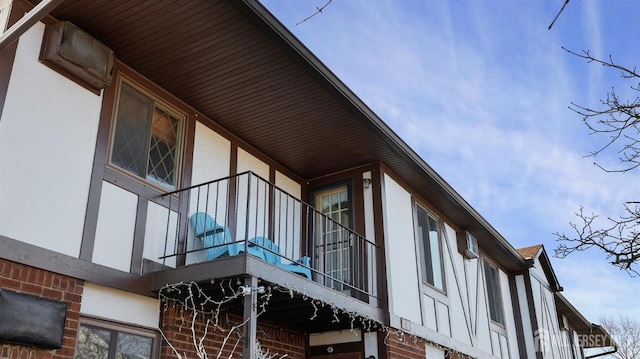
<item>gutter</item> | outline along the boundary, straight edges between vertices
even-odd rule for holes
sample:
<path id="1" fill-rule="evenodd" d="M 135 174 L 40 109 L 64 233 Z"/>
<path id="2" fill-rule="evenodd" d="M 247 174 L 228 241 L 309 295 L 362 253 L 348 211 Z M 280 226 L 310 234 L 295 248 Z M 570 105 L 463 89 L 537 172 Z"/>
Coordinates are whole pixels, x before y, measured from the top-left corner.
<path id="1" fill-rule="evenodd" d="M 618 348 L 616 347 L 618 346 L 613 346 L 613 348 L 611 351 L 599 353 L 597 354 L 585 357 L 585 359 L 594 358 L 602 356 L 616 353 Z"/>
<path id="2" fill-rule="evenodd" d="M 8 29 L 0 37 L 0 52 L 15 41 L 28 30 L 51 12 L 51 11 L 65 0 L 43 0 L 36 6 Z"/>
<path id="3" fill-rule="evenodd" d="M 608 337 L 611 340 L 613 349 L 610 351 L 600 353 L 585 357 L 585 359 L 594 358 L 616 353 L 618 348 L 616 343 L 601 325 L 599 325 L 591 323 L 591 330 L 589 331 L 593 331 L 594 329 L 598 329 L 604 332 Z"/>

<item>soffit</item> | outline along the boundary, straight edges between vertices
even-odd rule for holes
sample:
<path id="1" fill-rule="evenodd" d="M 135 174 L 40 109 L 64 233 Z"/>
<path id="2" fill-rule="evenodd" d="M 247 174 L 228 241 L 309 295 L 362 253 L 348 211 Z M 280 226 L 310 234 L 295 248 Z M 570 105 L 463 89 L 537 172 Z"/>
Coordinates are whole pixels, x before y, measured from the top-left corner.
<path id="1" fill-rule="evenodd" d="M 233 1 L 192 0 L 188 2 L 170 0 L 148 1 L 113 0 L 109 1 L 81 0 L 67 0 L 50 14 L 57 19 L 71 21 L 115 51 L 117 58 L 176 96 L 241 139 L 306 180 L 362 165 L 379 161 L 398 174 L 408 184 L 463 229 L 469 230 L 507 269 L 519 269 L 524 262 L 516 251 L 435 172 L 277 21 L 259 4 L 253 0 Z"/>

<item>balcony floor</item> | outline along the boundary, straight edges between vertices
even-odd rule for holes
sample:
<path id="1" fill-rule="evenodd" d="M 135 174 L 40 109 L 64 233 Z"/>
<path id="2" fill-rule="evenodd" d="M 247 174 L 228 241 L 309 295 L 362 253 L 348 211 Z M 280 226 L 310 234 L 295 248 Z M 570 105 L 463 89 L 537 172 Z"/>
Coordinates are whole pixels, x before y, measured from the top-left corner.
<path id="1" fill-rule="evenodd" d="M 156 292 L 167 285 L 195 282 L 211 297 L 219 297 L 221 293 L 220 282 L 225 279 L 239 279 L 239 281 L 230 281 L 234 287 L 238 287 L 244 277 L 259 277 L 259 285 L 271 288 L 271 297 L 264 313 L 260 316 L 260 320 L 264 320 L 292 330 L 309 333 L 345 329 L 353 327 L 368 329 L 372 322 L 384 323 L 384 314 L 382 309 L 311 280 L 272 265 L 250 255 L 241 254 L 236 256 L 223 258 L 208 262 L 199 263 L 173 269 L 169 268 L 152 274 L 152 289 Z M 242 301 L 235 301 L 227 305 L 224 309 L 242 315 Z M 364 323 L 361 319 L 368 319 Z"/>

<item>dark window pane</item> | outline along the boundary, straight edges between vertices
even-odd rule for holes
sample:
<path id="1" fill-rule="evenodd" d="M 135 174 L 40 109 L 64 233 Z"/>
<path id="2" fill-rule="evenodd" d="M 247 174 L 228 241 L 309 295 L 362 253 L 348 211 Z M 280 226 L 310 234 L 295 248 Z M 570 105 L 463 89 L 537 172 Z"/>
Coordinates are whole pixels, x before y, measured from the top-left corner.
<path id="1" fill-rule="evenodd" d="M 417 206 L 417 227 L 418 239 L 421 253 L 422 277 L 423 281 L 439 289 L 444 290 L 444 278 L 442 270 L 441 257 L 441 246 L 438 231 L 437 221 L 433 218 L 422 208 Z"/>
<path id="2" fill-rule="evenodd" d="M 152 347 L 153 342 L 152 338 L 126 333 L 119 332 L 118 335 L 118 341 L 116 355 L 116 359 L 143 359 L 151 357 Z"/>
<path id="3" fill-rule="evenodd" d="M 111 159 L 112 163 L 132 173 L 142 177 L 146 177 L 147 165 L 147 158 L 149 145 L 151 116 L 153 108 L 153 101 L 134 89 L 123 83 L 121 90 L 118 107 Z"/>
<path id="4" fill-rule="evenodd" d="M 484 269 L 486 281 L 488 302 L 491 320 L 498 323 L 503 324 L 502 302 L 501 302 L 499 285 L 498 270 L 490 265 L 487 261 L 484 261 Z"/>
<path id="5" fill-rule="evenodd" d="M 75 359 L 107 359 L 109 354 L 109 349 L 111 333 L 110 331 L 84 325 L 80 325 L 76 346 Z"/>
<path id="6" fill-rule="evenodd" d="M 153 112 L 153 119 L 149 152 L 149 157 L 147 178 L 154 180 L 160 183 L 165 184 L 172 188 L 174 187 L 176 178 L 176 159 L 178 143 L 179 120 L 169 114 L 165 111 L 156 107 Z"/>

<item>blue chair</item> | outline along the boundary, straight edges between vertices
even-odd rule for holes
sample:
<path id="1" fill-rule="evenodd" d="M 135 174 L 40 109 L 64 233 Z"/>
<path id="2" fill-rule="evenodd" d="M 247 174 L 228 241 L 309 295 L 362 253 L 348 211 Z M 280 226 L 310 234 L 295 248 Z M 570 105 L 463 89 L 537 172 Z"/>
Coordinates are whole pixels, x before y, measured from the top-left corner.
<path id="1" fill-rule="evenodd" d="M 207 250 L 207 260 L 212 260 L 218 258 L 237 254 L 237 244 L 234 244 L 228 227 L 219 225 L 212 217 L 207 214 L 202 212 L 199 212 L 191 216 L 190 220 L 194 233 L 195 237 L 203 242 L 204 247 L 214 247 Z M 227 245 L 222 245 L 226 243 L 230 243 Z"/>
<path id="2" fill-rule="evenodd" d="M 245 247 L 244 242 L 235 242 L 232 238 L 230 231 L 228 227 L 217 224 L 213 218 L 204 212 L 198 212 L 190 217 L 190 221 L 196 238 L 200 239 L 207 250 L 207 261 L 229 256 L 234 256 L 245 251 Z M 257 237 L 249 240 L 247 244 L 247 253 L 255 256 L 282 269 L 303 275 L 309 279 L 311 279 L 310 263 L 310 257 L 304 256 L 296 262 L 285 264 L 281 262 L 278 245 L 267 238 L 261 237 Z"/>
<path id="3" fill-rule="evenodd" d="M 279 246 L 267 238 L 261 237 L 257 237 L 250 240 L 250 249 L 252 243 L 262 248 L 263 260 L 268 263 L 272 264 L 282 269 L 305 276 L 306 278 L 311 279 L 311 272 L 309 268 L 310 264 L 310 259 L 308 256 L 304 256 L 296 262 L 286 264 L 281 262 L 281 257 L 279 254 Z"/>

